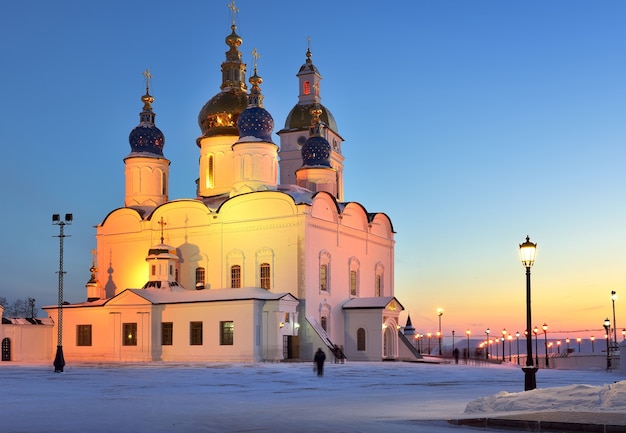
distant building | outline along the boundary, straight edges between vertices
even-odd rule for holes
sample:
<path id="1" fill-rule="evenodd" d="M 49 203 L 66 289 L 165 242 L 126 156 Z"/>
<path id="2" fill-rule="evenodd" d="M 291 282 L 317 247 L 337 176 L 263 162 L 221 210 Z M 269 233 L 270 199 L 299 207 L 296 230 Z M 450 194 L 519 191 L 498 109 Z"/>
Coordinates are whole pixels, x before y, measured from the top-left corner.
<path id="1" fill-rule="evenodd" d="M 63 345 L 65 360 L 174 361 L 230 361 L 247 362 L 310 359 L 317 348 L 342 347 L 348 360 L 370 361 L 399 358 L 398 316 L 404 308 L 394 296 L 394 233 L 391 221 L 385 213 L 369 212 L 361 204 L 344 200 L 342 139 L 332 113 L 321 103 L 320 74 L 312 62 L 310 49 L 298 73 L 298 99 L 279 134 L 280 147 L 272 141 L 274 120 L 264 107 L 256 59 L 249 93 L 245 80 L 247 70 L 239 48 L 242 43 L 233 19 L 226 58 L 221 67 L 222 83 L 220 91 L 199 110 L 199 171 L 194 198 L 170 200 L 168 190 L 170 161 L 164 157 L 165 136 L 156 125 L 148 72 L 139 125 L 130 132 L 130 153 L 124 158 L 126 187 L 123 207 L 112 210 L 96 228 L 97 253 L 84 302 L 63 306 Z M 52 319 L 57 318 L 57 306 L 43 307 Z"/>
<path id="2" fill-rule="evenodd" d="M 53 336 L 52 330 L 54 325 L 52 318 L 10 318 L 4 317 L 4 307 L 0 306 L 0 327 L 1 361 L 39 361 L 49 359 L 53 351 L 53 346 L 56 351 L 56 342 L 51 341 Z"/>

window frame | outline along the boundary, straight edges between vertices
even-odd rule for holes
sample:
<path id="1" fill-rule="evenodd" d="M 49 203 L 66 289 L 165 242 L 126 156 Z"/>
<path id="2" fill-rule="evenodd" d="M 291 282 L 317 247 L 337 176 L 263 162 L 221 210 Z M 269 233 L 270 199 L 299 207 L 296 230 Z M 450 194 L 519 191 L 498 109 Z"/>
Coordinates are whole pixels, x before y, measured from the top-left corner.
<path id="1" fill-rule="evenodd" d="M 234 345 L 234 321 L 220 321 L 220 340 L 219 342 L 220 346 L 229 345 L 229 346 Z"/>
<path id="2" fill-rule="evenodd" d="M 137 322 L 127 322 L 122 324 L 122 346 L 137 346 Z"/>
<path id="3" fill-rule="evenodd" d="M 173 322 L 162 322 L 161 325 L 161 345 L 164 346 L 169 346 L 173 345 Z"/>
<path id="4" fill-rule="evenodd" d="M 189 321 L 189 342 L 190 346 L 203 346 L 203 321 Z"/>
<path id="5" fill-rule="evenodd" d="M 77 324 L 76 327 L 76 346 L 83 347 L 88 346 L 92 346 L 92 324 Z"/>

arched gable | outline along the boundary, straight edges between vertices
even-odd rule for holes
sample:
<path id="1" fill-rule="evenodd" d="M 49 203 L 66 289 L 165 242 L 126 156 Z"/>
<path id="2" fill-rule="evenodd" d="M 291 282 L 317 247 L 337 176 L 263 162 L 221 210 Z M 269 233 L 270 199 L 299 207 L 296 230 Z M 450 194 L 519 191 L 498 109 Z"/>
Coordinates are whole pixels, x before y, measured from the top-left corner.
<path id="1" fill-rule="evenodd" d="M 394 232 L 393 227 L 391 221 L 387 215 L 383 213 L 378 213 L 373 215 L 370 225 L 371 227 L 371 233 L 378 236 L 389 239 L 392 238 Z"/>
<path id="2" fill-rule="evenodd" d="M 342 220 L 342 225 L 363 231 L 368 231 L 368 216 L 363 206 L 355 202 L 351 202 L 346 205 L 341 214 Z"/>
<path id="3" fill-rule="evenodd" d="M 141 211 L 133 208 L 119 208 L 109 213 L 98 227 L 98 234 L 105 234 L 134 233 L 141 231 L 142 227 L 141 223 L 143 219 Z"/>
<path id="4" fill-rule="evenodd" d="M 274 191 L 260 191 L 235 196 L 227 200 L 219 207 L 217 212 L 222 222 L 246 221 L 252 219 L 259 220 L 278 217 L 291 216 L 297 214 L 298 210 L 292 197 L 285 193 Z"/>
<path id="5" fill-rule="evenodd" d="M 165 224 L 164 231 L 175 229 L 201 227 L 208 225 L 213 221 L 209 210 L 206 205 L 197 200 L 189 199 L 182 200 L 177 200 L 166 203 L 156 208 L 148 218 L 152 230 L 160 231 L 160 222 L 162 217 Z"/>
<path id="6" fill-rule="evenodd" d="M 333 196 L 324 192 L 316 193 L 313 198 L 311 206 L 311 215 L 316 218 L 336 223 L 338 220 L 339 210 L 336 202 Z"/>

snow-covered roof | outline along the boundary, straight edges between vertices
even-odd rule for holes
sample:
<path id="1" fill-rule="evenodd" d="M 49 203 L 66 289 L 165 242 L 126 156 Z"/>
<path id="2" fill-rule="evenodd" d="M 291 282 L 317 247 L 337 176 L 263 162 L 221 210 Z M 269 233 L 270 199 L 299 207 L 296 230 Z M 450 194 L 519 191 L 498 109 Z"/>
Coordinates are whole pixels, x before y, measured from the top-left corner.
<path id="1" fill-rule="evenodd" d="M 402 311 L 404 308 L 398 301 L 395 297 L 369 297 L 367 298 L 357 298 L 351 299 L 344 304 L 342 308 L 345 309 L 354 309 L 358 308 L 363 309 L 371 308 L 373 309 L 378 308 L 382 309 L 387 307 L 393 300 Z"/>
<path id="2" fill-rule="evenodd" d="M 52 325 L 53 323 L 52 319 L 48 317 L 44 318 L 8 318 L 2 317 L 2 324 L 25 325 Z"/>
<path id="3" fill-rule="evenodd" d="M 154 304 L 183 303 L 208 302 L 245 300 L 279 300 L 287 297 L 291 297 L 295 300 L 297 299 L 288 293 L 276 293 L 260 288 L 247 288 L 227 289 L 205 290 L 192 290 L 174 291 L 155 289 L 128 289 L 126 290 L 138 295 Z"/>

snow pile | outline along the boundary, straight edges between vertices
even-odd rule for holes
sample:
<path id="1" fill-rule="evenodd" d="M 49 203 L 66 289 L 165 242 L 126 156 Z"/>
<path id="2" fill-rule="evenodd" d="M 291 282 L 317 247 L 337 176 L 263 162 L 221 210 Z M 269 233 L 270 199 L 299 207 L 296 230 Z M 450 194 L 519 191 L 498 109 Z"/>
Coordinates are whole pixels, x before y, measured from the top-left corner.
<path id="1" fill-rule="evenodd" d="M 601 386 L 593 386 L 581 384 L 545 389 L 537 389 L 530 391 L 512 393 L 503 391 L 493 395 L 476 399 L 470 402 L 465 409 L 465 413 L 471 413 L 514 412 L 562 410 L 573 411 L 626 411 L 626 380 Z"/>

